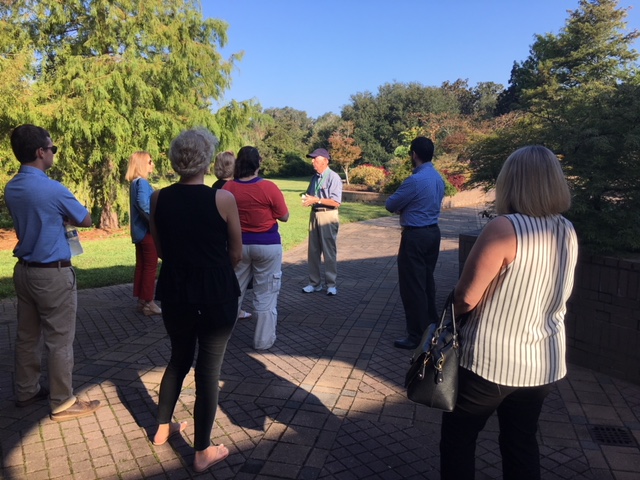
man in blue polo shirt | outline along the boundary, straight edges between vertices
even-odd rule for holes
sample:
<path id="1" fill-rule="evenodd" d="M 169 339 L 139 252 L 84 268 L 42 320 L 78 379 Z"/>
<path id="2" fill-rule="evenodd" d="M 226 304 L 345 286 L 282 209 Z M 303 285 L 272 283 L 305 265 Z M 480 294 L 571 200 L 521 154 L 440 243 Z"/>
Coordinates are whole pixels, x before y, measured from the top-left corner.
<path id="1" fill-rule="evenodd" d="M 398 189 L 386 202 L 386 209 L 393 213 L 399 213 L 402 232 L 398 258 L 399 289 L 405 312 L 407 337 L 395 341 L 396 348 L 413 349 L 417 347 L 428 325 L 437 321 L 434 272 L 438 257 L 441 237 L 438 222 L 445 189 L 444 181 L 431 162 L 434 151 L 433 141 L 425 137 L 417 137 L 412 141 L 409 152 L 414 170 L 412 175 L 404 181 Z"/>
<path id="2" fill-rule="evenodd" d="M 85 227 L 91 226 L 92 222 L 88 211 L 65 186 L 56 181 L 49 179 L 45 172 L 52 166 L 57 149 L 46 129 L 27 124 L 16 127 L 11 134 L 12 149 L 21 166 L 19 171 L 8 183 L 5 189 L 5 200 L 12 218 L 18 241 L 13 253 L 18 258 L 13 277 L 18 302 L 15 359 L 16 407 L 26 407 L 49 396 L 52 420 L 61 421 L 90 415 L 100 406 L 100 401 L 83 401 L 76 398 L 72 386 L 72 372 L 74 364 L 73 345 L 76 327 L 77 294 L 75 273 L 70 262 L 71 254 L 65 231 L 66 224 Z M 48 348 L 49 390 L 40 384 L 43 343 Z"/>

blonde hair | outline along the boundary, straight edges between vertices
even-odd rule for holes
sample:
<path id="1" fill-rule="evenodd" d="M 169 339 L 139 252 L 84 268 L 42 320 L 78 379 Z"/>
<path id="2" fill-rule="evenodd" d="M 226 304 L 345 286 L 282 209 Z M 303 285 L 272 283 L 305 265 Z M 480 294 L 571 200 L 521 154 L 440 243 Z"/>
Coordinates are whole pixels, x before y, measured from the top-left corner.
<path id="1" fill-rule="evenodd" d="M 236 159 L 234 153 L 230 151 L 224 151 L 226 152 L 221 152 L 216 155 L 214 165 L 214 172 L 215 176 L 219 179 L 228 179 L 233 178 L 234 174 L 234 168 Z"/>
<path id="2" fill-rule="evenodd" d="M 127 181 L 131 182 L 137 178 L 141 177 L 146 179 L 148 176 L 148 166 L 149 162 L 152 158 L 148 152 L 144 151 L 138 151 L 131 155 L 128 166 L 127 172 L 125 177 Z"/>
<path id="3" fill-rule="evenodd" d="M 540 217 L 562 213 L 570 208 L 571 202 L 571 194 L 559 161 L 555 154 L 545 147 L 538 145 L 524 146 L 512 153 L 505 162 L 498 176 L 496 184 L 496 210 L 498 214 L 518 213 L 534 217 Z"/>

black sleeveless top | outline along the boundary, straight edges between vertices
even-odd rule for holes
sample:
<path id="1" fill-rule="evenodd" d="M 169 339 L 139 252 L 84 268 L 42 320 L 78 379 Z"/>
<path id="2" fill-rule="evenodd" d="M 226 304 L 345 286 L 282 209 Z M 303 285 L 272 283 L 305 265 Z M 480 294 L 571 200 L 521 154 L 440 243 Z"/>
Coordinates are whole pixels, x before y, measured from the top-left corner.
<path id="1" fill-rule="evenodd" d="M 156 291 L 156 299 L 168 304 L 216 304 L 236 301 L 241 292 L 228 255 L 227 246 L 228 236 L 227 225 L 218 212 L 215 200 L 217 191 L 205 185 L 188 185 L 176 183 L 159 191 L 154 217 L 158 237 L 163 256 Z"/>

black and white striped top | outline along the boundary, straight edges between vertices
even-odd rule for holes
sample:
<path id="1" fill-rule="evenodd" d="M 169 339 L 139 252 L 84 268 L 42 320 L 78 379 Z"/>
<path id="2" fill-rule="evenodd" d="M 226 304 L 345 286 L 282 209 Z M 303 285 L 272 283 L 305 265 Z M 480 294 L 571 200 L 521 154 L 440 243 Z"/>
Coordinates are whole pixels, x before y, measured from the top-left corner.
<path id="1" fill-rule="evenodd" d="M 576 236 L 572 223 L 560 215 L 544 217 L 531 217 L 519 214 L 505 215 L 514 225 L 517 241 L 517 251 L 514 261 L 506 267 L 492 280 L 479 304 L 471 313 L 468 320 L 461 330 L 461 366 L 494 383 L 510 386 L 537 386 L 557 381 L 566 375 L 566 342 L 564 322 L 567 301 L 572 291 L 578 250 Z"/>

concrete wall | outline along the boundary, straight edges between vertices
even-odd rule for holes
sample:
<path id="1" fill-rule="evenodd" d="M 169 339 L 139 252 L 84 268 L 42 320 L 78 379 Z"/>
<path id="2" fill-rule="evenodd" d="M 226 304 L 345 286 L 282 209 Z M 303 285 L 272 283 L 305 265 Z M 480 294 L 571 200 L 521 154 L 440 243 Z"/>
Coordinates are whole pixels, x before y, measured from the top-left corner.
<path id="1" fill-rule="evenodd" d="M 573 292 L 568 303 L 565 321 L 567 332 L 568 356 L 567 361 L 635 383 L 640 385 L 640 261 L 632 261 L 592 255 L 580 254 L 577 267 Z M 461 270 L 479 231 L 463 233 L 459 237 L 459 261 Z"/>

